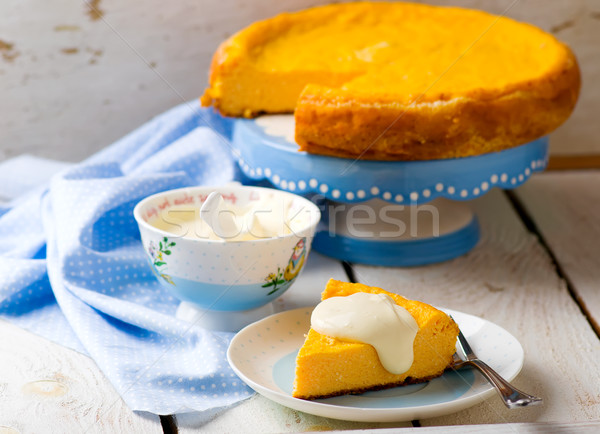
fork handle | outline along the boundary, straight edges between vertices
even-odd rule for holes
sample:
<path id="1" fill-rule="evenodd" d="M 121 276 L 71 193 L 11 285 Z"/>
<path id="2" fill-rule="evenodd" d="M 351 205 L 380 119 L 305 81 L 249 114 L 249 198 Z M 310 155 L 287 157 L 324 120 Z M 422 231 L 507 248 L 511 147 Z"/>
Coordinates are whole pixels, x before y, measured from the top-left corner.
<path id="1" fill-rule="evenodd" d="M 525 393 L 517 389 L 509 383 L 484 362 L 478 359 L 472 359 L 465 362 L 479 370 L 489 382 L 491 382 L 499 393 L 507 407 L 512 408 L 521 407 L 529 405 L 537 405 L 542 403 L 542 398 L 536 397 Z"/>

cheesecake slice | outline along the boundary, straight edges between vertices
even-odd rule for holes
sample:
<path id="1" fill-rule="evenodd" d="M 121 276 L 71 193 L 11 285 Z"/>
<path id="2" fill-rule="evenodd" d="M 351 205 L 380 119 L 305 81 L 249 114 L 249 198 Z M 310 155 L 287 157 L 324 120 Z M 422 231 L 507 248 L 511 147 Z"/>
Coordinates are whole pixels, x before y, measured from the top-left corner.
<path id="1" fill-rule="evenodd" d="M 462 157 L 502 150 L 534 140 L 552 131 L 569 117 L 577 101 L 580 85 L 579 67 L 572 51 L 552 35 L 532 25 L 475 10 L 399 2 L 355 2 L 322 6 L 280 15 L 254 23 L 223 42 L 213 57 L 208 87 L 201 99 L 203 106 L 213 106 L 226 116 L 252 117 L 264 113 L 295 113 L 297 142 L 301 151 L 342 157 L 381 160 L 422 160 Z"/>
<path id="2" fill-rule="evenodd" d="M 360 292 L 375 294 L 385 294 L 392 298 L 396 304 L 404 308 L 412 315 L 418 326 L 418 330 L 413 345 L 414 360 L 408 371 L 401 374 L 392 374 L 384 368 L 374 347 L 365 343 L 347 341 L 320 334 L 311 328 L 297 357 L 293 397 L 305 399 L 318 399 L 347 394 L 358 394 L 366 391 L 384 389 L 409 384 L 424 382 L 441 375 L 452 361 L 459 329 L 455 322 L 445 313 L 425 303 L 414 301 L 376 287 L 371 287 L 358 283 L 347 283 L 331 279 L 322 294 L 322 301 L 334 297 L 345 297 Z"/>

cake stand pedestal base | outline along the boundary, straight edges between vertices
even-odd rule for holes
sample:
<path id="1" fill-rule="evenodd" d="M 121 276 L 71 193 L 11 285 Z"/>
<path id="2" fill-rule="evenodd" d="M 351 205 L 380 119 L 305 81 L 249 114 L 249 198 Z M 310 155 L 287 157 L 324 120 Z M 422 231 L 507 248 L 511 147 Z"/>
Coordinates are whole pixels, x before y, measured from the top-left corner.
<path id="1" fill-rule="evenodd" d="M 272 303 L 253 309 L 242 311 L 217 311 L 206 309 L 189 302 L 181 302 L 176 312 L 176 318 L 183 320 L 209 330 L 215 331 L 236 332 L 245 327 L 245 326 L 274 313 L 274 308 Z"/>
<path id="2" fill-rule="evenodd" d="M 321 205 L 323 219 L 318 228 L 313 244 L 315 250 L 338 259 L 357 263 L 386 266 L 419 266 L 448 260 L 465 254 L 475 246 L 479 238 L 479 229 L 477 219 L 468 203 L 439 198 L 423 205 L 399 205 L 376 199 L 360 203 L 349 204 L 325 200 Z"/>

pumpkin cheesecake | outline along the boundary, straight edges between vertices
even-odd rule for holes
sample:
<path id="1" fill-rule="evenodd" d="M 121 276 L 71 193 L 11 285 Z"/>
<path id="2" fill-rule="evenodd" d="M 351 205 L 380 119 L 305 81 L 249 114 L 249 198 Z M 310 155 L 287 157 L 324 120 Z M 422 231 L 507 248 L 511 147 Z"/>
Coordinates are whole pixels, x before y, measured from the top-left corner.
<path id="1" fill-rule="evenodd" d="M 223 42 L 213 57 L 208 88 L 200 100 L 204 106 L 212 105 L 224 115 L 250 117 L 265 113 L 295 113 L 296 139 L 300 150 L 339 157 L 385 160 L 421 160 L 462 157 L 502 150 L 531 141 L 549 133 L 565 121 L 572 112 L 579 94 L 580 72 L 573 52 L 553 36 L 532 25 L 474 10 L 398 2 L 357 2 L 317 7 L 293 13 L 286 13 L 252 24 Z"/>
<path id="2" fill-rule="evenodd" d="M 406 310 L 416 324 L 414 339 L 412 343 L 412 361 L 403 373 L 391 373 L 384 365 L 384 360 L 374 346 L 363 342 L 325 335 L 315 331 L 313 318 L 313 326 L 308 332 L 306 339 L 297 356 L 293 396 L 304 399 L 316 399 L 348 394 L 354 394 L 427 381 L 441 375 L 451 362 L 459 329 L 455 322 L 445 313 L 425 303 L 414 301 L 376 287 L 370 287 L 362 284 L 341 282 L 331 279 L 322 294 L 322 301 L 338 297 L 348 297 L 361 293 L 389 296 L 396 305 Z"/>

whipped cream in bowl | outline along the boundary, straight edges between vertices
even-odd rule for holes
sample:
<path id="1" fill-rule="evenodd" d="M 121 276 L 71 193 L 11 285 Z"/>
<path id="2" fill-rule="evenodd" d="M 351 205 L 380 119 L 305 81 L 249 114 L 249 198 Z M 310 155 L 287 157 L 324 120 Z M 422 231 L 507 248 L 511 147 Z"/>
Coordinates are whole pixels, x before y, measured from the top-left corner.
<path id="1" fill-rule="evenodd" d="M 305 264 L 320 215 L 318 207 L 304 197 L 274 189 L 236 185 L 216 187 L 193 187 L 167 191 L 145 198 L 134 208 L 134 216 L 139 226 L 142 244 L 154 274 L 162 285 L 181 300 L 201 311 L 204 319 L 213 317 L 218 324 L 206 326 L 218 330 L 237 329 L 244 325 L 229 318 L 225 313 L 246 312 L 262 308 L 285 292 L 294 282 Z"/>
<path id="2" fill-rule="evenodd" d="M 149 222 L 153 227 L 184 238 L 228 242 L 251 241 L 281 237 L 300 231 L 310 224 L 311 215 L 310 210 L 290 197 L 281 196 L 275 190 L 251 196 L 249 200 L 243 202 L 235 195 L 213 191 L 207 196 L 200 197 L 201 204 L 177 204 L 164 208 Z"/>

